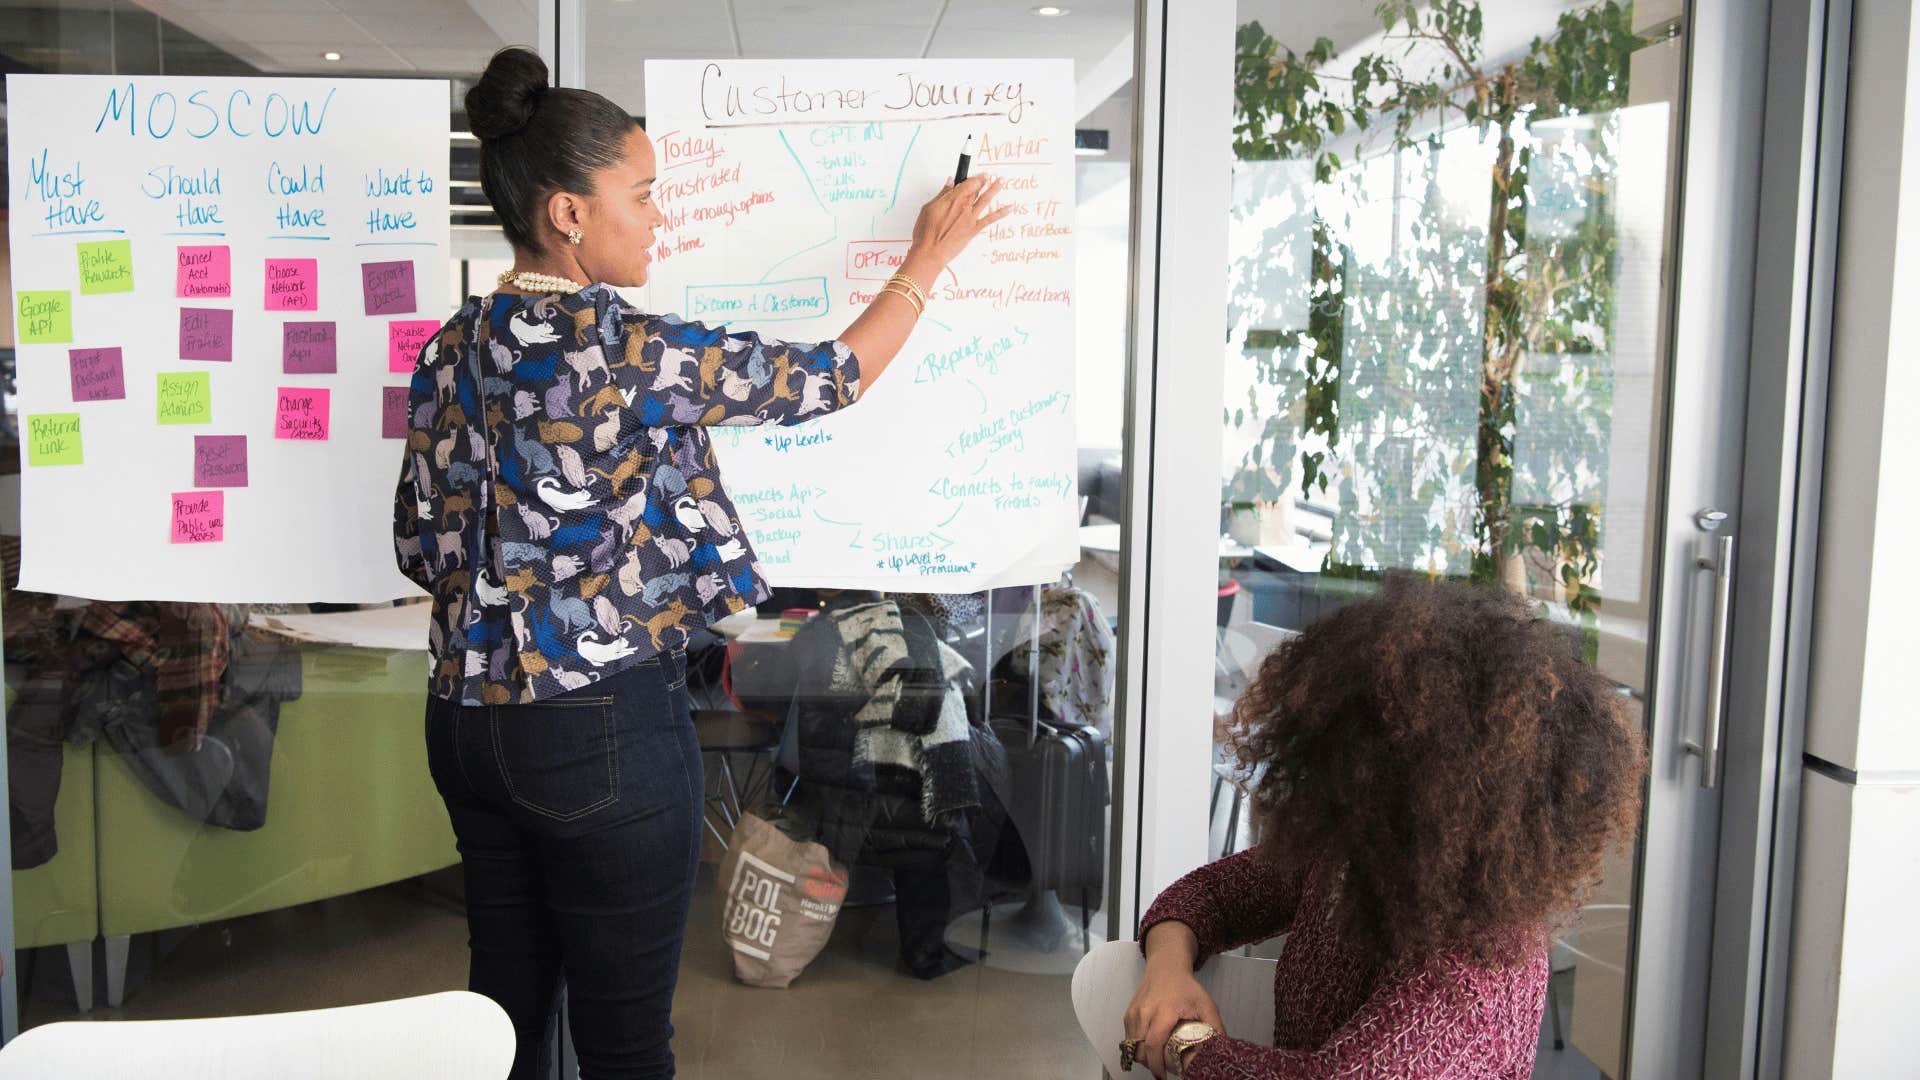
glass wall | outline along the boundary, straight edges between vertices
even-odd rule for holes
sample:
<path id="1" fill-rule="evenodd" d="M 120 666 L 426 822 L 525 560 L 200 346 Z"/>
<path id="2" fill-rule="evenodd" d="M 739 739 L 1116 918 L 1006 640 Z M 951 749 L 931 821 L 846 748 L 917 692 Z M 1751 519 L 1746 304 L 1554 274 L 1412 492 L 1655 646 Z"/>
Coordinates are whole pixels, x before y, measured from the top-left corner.
<path id="1" fill-rule="evenodd" d="M 0 321 L 0 373 L 7 395 L 0 445 L 0 555 L 4 555 L 5 669 L 17 987 L 21 1027 L 77 1017 L 170 1018 L 306 1009 L 381 1000 L 465 986 L 467 962 L 452 835 L 427 771 L 421 733 L 425 680 L 425 609 L 417 603 L 364 610 L 329 604 L 241 605 L 89 599 L 19 590 L 24 459 L 14 385 L 47 372 L 16 372 L 14 307 Z M 8 4 L 0 24 L 0 65 L 16 74 L 453 78 L 452 109 L 496 48 L 537 38 L 533 6 L 458 2 L 323 5 L 291 15 L 284 5 L 29 1 Z M 460 259 L 422 270 L 420 316 L 439 319 L 444 299 L 463 286 Z M 12 161 L 6 229 L 40 228 Z M 472 184 L 472 144 L 455 138 L 453 175 Z M 41 269 L 11 267 L 0 244 L 0 282 Z M 243 342 L 236 363 L 260 362 Z M 124 328 L 84 325 L 81 332 L 118 333 Z M 457 212 L 454 227 L 485 221 Z M 388 489 L 385 473 L 366 482 Z"/>
<path id="2" fill-rule="evenodd" d="M 906 235 L 898 210 L 931 196 L 939 183 L 901 184 L 906 163 L 936 144 L 949 172 L 966 135 L 978 131 L 973 168 L 1009 180 L 1010 227 L 982 237 L 977 267 L 1071 252 L 1059 279 L 1069 290 L 1076 503 L 1065 509 L 1079 521 L 1078 563 L 1037 587 L 1023 584 L 958 595 L 783 587 L 761 617 L 708 649 L 733 692 L 710 691 L 700 720 L 704 746 L 721 747 L 743 724 L 768 751 L 709 753 L 709 788 L 730 794 L 715 811 L 675 1008 L 678 1053 L 712 1076 L 764 1075 L 773 1056 L 799 1073 L 925 1077 L 1098 1075 L 1099 1067 L 1073 1019 L 1068 980 L 1077 961 L 1106 935 L 1121 501 L 1131 178 L 1133 4 L 1110 0 L 1075 4 L 1061 17 L 983 0 L 928 6 L 828 0 L 806 4 L 741 3 L 647 18 L 658 5 L 596 0 L 585 5 L 585 83 L 645 119 L 662 155 L 655 279 L 640 302 L 694 316 L 676 261 L 729 242 L 712 215 L 731 206 L 785 246 L 775 253 L 727 247 L 727 260 L 760 279 L 814 272 L 786 259 L 801 249 L 838 251 Z M 1071 59 L 1078 92 L 1070 117 L 1081 147 L 1023 137 L 1005 117 L 873 124 L 793 123 L 768 162 L 705 146 L 670 104 L 647 100 L 646 60 L 764 61 L 814 57 L 983 61 L 968 76 L 984 82 L 1033 76 L 1026 59 Z M 901 805 L 884 769 L 874 789 L 846 783 L 846 760 L 832 752 L 857 726 L 860 700 L 835 691 L 819 663 L 829 634 L 869 645 L 885 632 L 847 637 L 856 620 L 871 614 L 930 632 L 949 662 L 941 684 L 965 700 L 976 790 L 965 812 L 935 826 Z M 744 986 L 741 920 L 763 917 L 726 861 L 738 809 L 776 821 L 793 838 L 822 841 L 851 876 L 849 897 L 824 950 L 785 991 Z M 1045 315 L 1035 307 L 982 305 L 943 275 L 923 323 L 867 408 L 924 409 L 916 423 L 938 432 L 993 394 L 995 412 L 1008 407 L 987 377 L 1036 363 L 1022 340 L 978 350 L 981 340 Z M 989 460 L 965 456 L 945 481 L 931 475 L 897 497 L 909 500 L 930 482 L 948 492 L 994 471 Z M 745 516 L 758 549 L 778 551 L 782 512 L 763 503 Z M 1031 177 L 1042 168 L 1070 178 L 1071 208 L 1048 207 Z M 762 188 L 806 203 L 812 227 L 754 200 Z M 767 93 L 811 93 L 810 69 L 776 73 Z M 833 295 L 827 325 L 847 319 L 872 297 Z M 768 624 L 783 610 L 806 627 L 787 637 Z M 800 477 L 817 465 L 797 452 L 782 459 Z M 821 1033 L 857 1016 L 858 1038 Z M 731 794 L 751 770 L 770 780 Z M 963 509 L 958 500 L 928 520 L 936 523 Z M 722 468 L 737 460 L 721 438 Z"/>
<path id="3" fill-rule="evenodd" d="M 1073 61 L 1064 85 L 1076 135 L 1043 147 L 985 129 L 975 168 L 1005 177 L 1018 216 L 982 249 L 1025 264 L 1066 255 L 1033 318 L 1053 318 L 1073 342 L 1071 384 L 1057 394 L 1073 463 L 1025 481 L 1032 508 L 1070 541 L 1065 570 L 964 594 L 887 593 L 793 587 L 693 643 L 688 659 L 710 795 L 705 856 L 674 1014 L 683 1076 L 763 1075 L 1094 1076 L 1099 1069 L 1072 1016 L 1068 976 L 1108 927 L 1123 412 L 1130 255 L 1133 4 L 1088 0 L 1057 16 L 976 0 L 923 9 L 868 3 L 677 5 L 592 0 L 564 35 L 579 42 L 587 85 L 644 118 L 647 60 L 842 57 Z M 457 853 L 423 755 L 426 623 L 421 605 L 114 603 L 19 590 L 21 448 L 10 313 L 0 335 L 7 398 L 0 494 L 15 929 L 22 1027 L 84 1016 L 151 1019 L 310 1009 L 465 987 L 468 959 Z M 428 77 L 452 79 L 448 276 L 420 282 L 422 319 L 489 290 L 512 258 L 479 186 L 477 142 L 465 132 L 462 97 L 495 49 L 537 38 L 536 5 L 456 0 L 400 5 L 336 4 L 291 16 L 273 5 L 48 1 L 9 6 L 0 26 L 0 60 L 19 73 Z M 850 787 L 819 766 L 821 746 L 852 734 L 858 709 L 801 660 L 859 610 L 905 638 L 953 715 L 965 795 L 934 819 L 902 787 Z M 721 866 L 747 812 L 831 846 L 849 893 L 825 949 L 784 992 L 747 987 L 738 977 Z M 965 365 L 1020 364 L 1019 343 L 975 353 L 969 314 L 990 308 L 939 282 L 929 320 L 961 344 L 909 346 L 897 370 L 952 374 L 950 392 L 971 397 Z M 912 144 L 913 128 L 875 126 L 869 158 L 814 162 L 860 188 Z M 668 216 L 712 205 L 698 185 L 660 186 Z M 829 833 L 850 792 L 869 816 L 855 835 Z M 1042 201 L 1026 174 L 1056 168 L 1068 200 Z M 634 300 L 675 313 L 686 300 L 636 291 Z M 873 294 L 833 299 L 849 320 Z M 742 501 L 755 532 L 774 527 Z"/>
<path id="4" fill-rule="evenodd" d="M 1218 654 L 1214 708 L 1222 724 L 1268 649 L 1331 610 L 1371 592 L 1384 571 L 1403 570 L 1524 594 L 1579 630 L 1593 661 L 1641 705 L 1648 689 L 1654 498 L 1664 464 L 1657 434 L 1663 411 L 1674 139 L 1681 52 L 1678 2 L 1386 5 L 1354 0 L 1316 7 L 1241 0 L 1235 54 L 1230 291 L 1220 517 Z M 1624 852 L 1573 923 L 1557 936 L 1538 1077 L 1618 1076 L 1622 1062 L 1633 866 Z M 1253 842 L 1234 770 L 1223 746 L 1214 755 L 1211 856 Z"/>

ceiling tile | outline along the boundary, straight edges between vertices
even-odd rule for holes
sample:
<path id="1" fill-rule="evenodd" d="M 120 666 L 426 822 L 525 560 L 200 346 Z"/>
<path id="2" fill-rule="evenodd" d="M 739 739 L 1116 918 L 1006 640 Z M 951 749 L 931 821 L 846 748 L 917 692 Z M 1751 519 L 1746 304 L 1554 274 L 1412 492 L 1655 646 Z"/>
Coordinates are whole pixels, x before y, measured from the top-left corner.
<path id="1" fill-rule="evenodd" d="M 410 64 L 384 50 L 368 49 L 356 55 L 345 56 L 342 62 L 333 63 L 322 60 L 317 53 L 303 46 L 274 46 L 265 50 L 267 70 L 288 74 L 314 75 L 319 74 L 361 75 L 414 74 L 417 70 Z"/>
<path id="2" fill-rule="evenodd" d="M 742 44 L 747 58 L 836 58 L 859 57 L 893 58 L 919 55 L 926 38 L 926 29 L 921 27 L 861 26 L 856 29 L 841 25 L 829 25 L 814 21 L 788 22 L 763 20 L 741 26 Z"/>
<path id="3" fill-rule="evenodd" d="M 1099 24 L 1111 24 L 1117 20 L 1131 27 L 1135 14 L 1133 0 L 1053 0 L 1054 5 L 1068 8 L 1069 14 L 1058 17 L 1043 17 L 1032 14 L 1032 8 L 1041 4 L 1043 0 L 952 0 L 943 21 L 943 26 L 977 29 L 990 29 L 1012 34 L 1032 30 L 1043 32 L 1084 32 L 1081 28 Z"/>
<path id="4" fill-rule="evenodd" d="M 141 5 L 164 17 L 171 17 L 169 9 L 192 12 L 203 15 L 223 15 L 234 14 L 254 16 L 279 13 L 310 14 L 318 8 L 325 10 L 316 0 L 149 0 Z"/>
<path id="5" fill-rule="evenodd" d="M 496 48 L 409 47 L 397 50 L 423 72 L 452 77 L 476 78 L 484 69 Z"/>
<path id="6" fill-rule="evenodd" d="M 749 21 L 770 21 L 782 23 L 813 23 L 837 28 L 844 33 L 853 28 L 871 26 L 912 26 L 926 30 L 932 27 L 940 9 L 939 0 L 731 0 L 744 30 Z"/>
<path id="7" fill-rule="evenodd" d="M 379 42 L 358 29 L 353 22 L 336 13 L 314 14 L 237 13 L 219 15 L 217 23 L 225 38 L 264 48 L 279 44 L 313 45 L 317 49 L 338 48 L 344 51 L 348 46 Z"/>
<path id="8" fill-rule="evenodd" d="M 455 47 L 465 46 L 498 48 L 503 43 L 488 25 L 467 11 L 428 10 L 419 12 L 375 14 L 371 13 L 355 14 L 349 18 L 377 41 L 405 53 L 407 46 L 417 45 Z"/>

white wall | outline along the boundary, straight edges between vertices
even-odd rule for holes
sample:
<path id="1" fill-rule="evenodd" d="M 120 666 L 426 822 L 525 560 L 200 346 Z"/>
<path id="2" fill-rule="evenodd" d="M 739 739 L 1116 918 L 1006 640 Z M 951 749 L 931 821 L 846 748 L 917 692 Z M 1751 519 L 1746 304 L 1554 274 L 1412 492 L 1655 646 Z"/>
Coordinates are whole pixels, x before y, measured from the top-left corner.
<path id="1" fill-rule="evenodd" d="M 1909 0 L 1855 0 L 1842 202 L 1806 747 L 1810 762 L 1804 773 L 1787 1012 L 1786 1076 L 1797 1078 L 1911 1076 L 1920 1060 L 1920 1026 L 1913 1023 L 1913 981 L 1920 968 L 1920 937 L 1912 916 L 1920 879 L 1920 736 L 1911 674 L 1920 644 L 1920 578 L 1913 573 L 1913 544 L 1920 536 L 1920 427 L 1911 416 L 1920 385 L 1912 344 L 1920 333 L 1920 138 L 1920 22 Z"/>
<path id="2" fill-rule="evenodd" d="M 1792 1001 L 1789 1010 L 1784 1077 L 1891 1077 L 1912 1075 L 1916 1064 L 1916 1037 L 1913 1021 L 1914 980 L 1920 953 L 1910 908 L 1920 894 L 1920 846 L 1912 838 L 1920 819 L 1920 785 L 1851 784 L 1811 772 L 1803 790 L 1796 930 L 1791 958 Z"/>

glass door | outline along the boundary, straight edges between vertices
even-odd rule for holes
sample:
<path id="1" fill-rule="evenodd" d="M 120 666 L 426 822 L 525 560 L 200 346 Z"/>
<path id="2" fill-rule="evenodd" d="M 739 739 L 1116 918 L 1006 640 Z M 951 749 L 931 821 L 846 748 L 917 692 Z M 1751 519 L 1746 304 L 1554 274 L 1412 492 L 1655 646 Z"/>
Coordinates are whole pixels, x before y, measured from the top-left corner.
<path id="1" fill-rule="evenodd" d="M 815 615 L 809 638 L 862 605 L 929 628 L 951 654 L 947 680 L 966 700 L 979 796 L 954 830 L 920 825 L 887 776 L 875 781 L 875 827 L 862 841 L 840 826 L 857 792 L 834 774 L 828 742 L 855 717 L 778 639 L 730 644 L 732 692 L 703 702 L 701 720 L 761 725 L 782 736 L 777 784 L 717 807 L 675 1001 L 676 1052 L 697 1075 L 1092 1076 L 1100 1069 L 1074 1018 L 1068 984 L 1076 963 L 1109 934 L 1112 773 L 1115 626 L 1127 613 L 1116 570 L 1126 498 L 1126 388 L 1135 12 L 1131 0 L 1091 0 L 1057 8 L 964 0 L 940 4 L 735 0 L 694 10 L 658 3 L 591 0 L 561 13 L 561 81 L 603 94 L 642 121 L 656 145 L 660 213 L 652 282 L 629 296 L 649 310 L 795 339 L 844 327 L 898 266 L 917 204 L 939 188 L 923 166 L 936 147 L 946 177 L 966 137 L 975 137 L 971 169 L 1002 178 L 1016 213 L 930 287 L 934 301 L 889 375 L 861 408 L 913 418 L 897 437 L 956 446 L 953 465 L 888 495 L 904 520 L 924 511 L 929 535 L 1025 497 L 971 446 L 980 416 L 1020 418 L 1046 362 L 1062 366 L 1060 404 L 1071 406 L 1075 473 L 1059 472 L 1079 528 L 1079 560 L 1062 580 L 953 594 L 818 588 L 820 573 L 788 558 L 797 530 L 841 529 L 849 522 L 792 494 L 793 482 L 831 483 L 833 426 L 816 421 L 778 452 L 791 481 L 757 490 L 734 471 L 742 440 L 717 437 L 722 470 L 777 592 L 760 614 Z M 729 912 L 749 911 L 720 871 L 742 807 L 825 843 L 850 870 L 849 900 L 824 947 L 791 988 L 775 993 L 742 984 Z M 701 259 L 737 263 L 741 282 L 831 281 L 813 323 L 703 306 L 732 285 Z M 1039 354 L 1037 289 L 1021 285 L 999 305 L 980 288 L 1014 280 L 1070 289 L 1071 349 Z M 648 70 L 670 61 L 699 61 L 714 89 L 712 118 L 679 109 Z M 1023 127 L 985 95 L 994 83 L 1039 103 Z M 711 792 L 749 766 L 751 754 L 709 753 Z M 847 546 L 889 555 L 910 538 L 846 529 Z M 776 115 L 779 134 L 756 146 L 738 128 Z M 903 77 L 959 81 L 900 97 Z M 1071 669 L 1086 691 L 1062 697 L 1053 674 Z"/>
<path id="2" fill-rule="evenodd" d="M 1223 737 L 1227 716 L 1268 650 L 1331 611 L 1373 593 L 1386 572 L 1406 571 L 1527 596 L 1573 629 L 1643 722 L 1654 758 L 1646 820 L 1637 846 L 1617 852 L 1575 918 L 1555 936 L 1537 1077 L 1693 1076 L 1702 1068 L 1718 801 L 1701 761 L 1711 760 L 1726 693 L 1725 653 L 1746 377 L 1746 295 L 1754 189 L 1738 170 L 1755 168 L 1765 28 L 1740 27 L 1725 4 L 1672 0 L 1406 4 L 1348 0 L 1308 8 L 1273 0 L 1234 2 L 1224 326 L 1182 312 L 1189 342 L 1225 341 L 1212 408 L 1157 420 L 1154 454 L 1179 453 L 1196 469 L 1217 445 L 1218 516 L 1151 535 L 1150 564 L 1181 563 L 1186 584 L 1212 590 L 1206 623 L 1157 621 L 1146 634 L 1147 657 L 1197 638 L 1213 641 L 1210 687 L 1184 686 L 1180 711 L 1145 718 L 1147 745 L 1180 747 L 1182 774 L 1145 777 L 1141 818 L 1191 812 L 1194 789 L 1205 793 L 1204 832 L 1186 817 L 1179 863 L 1189 867 L 1249 846 L 1253 831 Z M 1199 136 L 1170 131 L 1162 154 L 1220 154 L 1221 125 Z M 1170 876 L 1163 854 L 1140 902 Z"/>

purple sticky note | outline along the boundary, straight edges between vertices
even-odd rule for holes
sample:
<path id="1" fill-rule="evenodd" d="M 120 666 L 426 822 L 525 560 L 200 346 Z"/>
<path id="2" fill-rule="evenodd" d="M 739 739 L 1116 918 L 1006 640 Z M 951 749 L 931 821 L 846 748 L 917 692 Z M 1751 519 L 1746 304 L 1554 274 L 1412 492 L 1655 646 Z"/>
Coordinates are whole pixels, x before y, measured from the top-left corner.
<path id="1" fill-rule="evenodd" d="M 212 297 L 229 297 L 231 293 L 230 248 L 224 245 L 207 246 L 179 246 L 176 250 L 177 271 L 176 284 L 176 295 L 181 298 L 197 299 Z"/>
<path id="2" fill-rule="evenodd" d="M 382 437 L 386 439 L 404 439 L 408 437 L 410 429 L 408 405 L 409 401 L 409 388 L 388 386 L 383 388 Z"/>
<path id="3" fill-rule="evenodd" d="M 317 311 L 317 259 L 267 259 L 265 266 L 265 308 L 270 311 Z"/>
<path id="4" fill-rule="evenodd" d="M 362 264 L 365 315 L 376 316 L 414 313 L 417 309 L 413 261 L 409 260 Z"/>
<path id="5" fill-rule="evenodd" d="M 75 402 L 81 402 L 125 399 L 122 351 L 119 347 L 69 349 L 72 395 Z"/>
<path id="6" fill-rule="evenodd" d="M 413 372 L 416 358 L 424 344 L 441 329 L 441 324 L 433 320 L 397 320 L 389 322 L 390 373 L 409 374 Z"/>
<path id="7" fill-rule="evenodd" d="M 248 483 L 247 441 L 245 436 L 195 436 L 194 483 L 195 487 L 246 487 Z"/>
<path id="8" fill-rule="evenodd" d="M 327 321 L 313 322 L 290 322 L 283 324 L 283 371 L 287 374 L 334 374 L 337 369 L 337 335 L 335 322 Z"/>
<path id="9" fill-rule="evenodd" d="M 226 362 L 232 361 L 233 312 L 227 309 L 181 308 L 180 312 L 179 353 L 181 359 Z"/>

